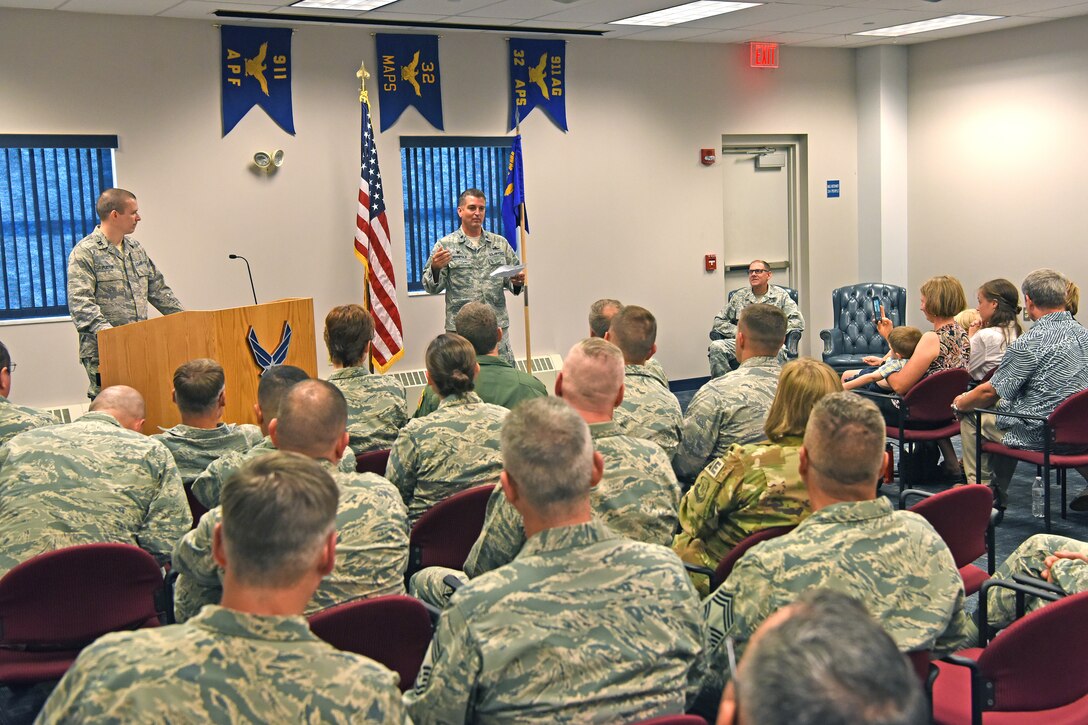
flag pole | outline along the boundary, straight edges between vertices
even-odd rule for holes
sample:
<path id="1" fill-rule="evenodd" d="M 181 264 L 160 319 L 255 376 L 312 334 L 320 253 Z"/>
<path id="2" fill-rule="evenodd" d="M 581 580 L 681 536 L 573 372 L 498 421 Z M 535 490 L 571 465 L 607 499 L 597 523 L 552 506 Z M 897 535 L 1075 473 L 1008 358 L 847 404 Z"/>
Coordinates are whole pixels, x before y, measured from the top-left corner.
<path id="1" fill-rule="evenodd" d="M 528 287 L 526 283 L 522 289 L 523 299 L 524 324 L 525 336 L 526 360 L 526 372 L 532 376 L 533 370 L 531 347 L 530 309 Z M 527 238 L 525 204 L 523 199 L 519 205 L 519 219 L 522 265 L 527 269 Z M 520 137 L 520 115 L 515 108 L 516 135 Z"/>
<path id="2" fill-rule="evenodd" d="M 355 74 L 360 83 L 359 100 L 360 104 L 366 104 L 367 108 L 370 108 L 368 93 L 366 87 L 366 82 L 370 76 L 369 72 L 365 68 L 365 60 L 360 63 L 359 69 Z M 371 306 L 369 280 L 369 267 L 370 261 L 366 260 L 364 267 L 364 273 L 363 308 L 369 312 L 371 311 Z M 368 344 L 368 368 L 370 373 L 374 373 L 374 361 L 372 348 Z M 362 147 L 360 150 L 360 165 L 362 162 Z M 361 125 L 363 121 L 361 114 Z"/>

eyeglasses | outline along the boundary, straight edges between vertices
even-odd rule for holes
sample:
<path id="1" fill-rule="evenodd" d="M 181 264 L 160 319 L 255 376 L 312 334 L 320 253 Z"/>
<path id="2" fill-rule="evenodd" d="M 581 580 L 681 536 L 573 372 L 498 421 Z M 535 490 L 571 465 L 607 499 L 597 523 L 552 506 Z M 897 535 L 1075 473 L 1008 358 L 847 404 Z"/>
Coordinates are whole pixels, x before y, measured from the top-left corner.
<path id="1" fill-rule="evenodd" d="M 748 276 L 764 274 L 769 274 L 771 270 L 763 269 L 748 269 Z"/>
<path id="2" fill-rule="evenodd" d="M 14 371 L 18 365 L 14 362 L 10 362 L 8 366 L 9 373 Z"/>

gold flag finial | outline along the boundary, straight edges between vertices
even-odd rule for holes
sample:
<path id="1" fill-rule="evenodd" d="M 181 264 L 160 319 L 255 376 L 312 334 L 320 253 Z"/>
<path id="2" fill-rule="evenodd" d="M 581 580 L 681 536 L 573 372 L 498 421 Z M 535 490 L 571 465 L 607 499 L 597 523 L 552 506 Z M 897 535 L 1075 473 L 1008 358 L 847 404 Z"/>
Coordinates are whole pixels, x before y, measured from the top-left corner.
<path id="1" fill-rule="evenodd" d="M 361 61 L 359 69 L 355 75 L 360 79 L 360 90 L 359 101 L 366 103 L 369 109 L 370 105 L 366 85 L 367 78 L 369 80 L 370 74 L 365 67 L 365 61 Z"/>

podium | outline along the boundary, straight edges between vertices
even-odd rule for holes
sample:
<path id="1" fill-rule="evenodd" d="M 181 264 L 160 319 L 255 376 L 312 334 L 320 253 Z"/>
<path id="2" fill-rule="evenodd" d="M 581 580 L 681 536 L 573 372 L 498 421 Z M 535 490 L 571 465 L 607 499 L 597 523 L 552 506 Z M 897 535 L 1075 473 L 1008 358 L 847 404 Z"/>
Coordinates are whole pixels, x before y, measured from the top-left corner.
<path id="1" fill-rule="evenodd" d="M 271 355 L 282 342 L 286 325 L 290 325 L 291 337 L 283 363 L 303 368 L 312 378 L 317 376 L 313 298 L 292 298 L 257 305 L 209 311 L 187 311 L 103 330 L 98 335 L 102 388 L 123 383 L 141 392 L 147 408 L 144 432 L 152 435 L 181 422 L 180 413 L 172 401 L 173 373 L 180 364 L 196 358 L 213 358 L 223 366 L 226 380 L 226 408 L 223 419 L 232 423 L 257 423 L 253 406 L 257 400 L 257 388 L 262 370 L 246 338 L 251 326 L 261 348 Z"/>

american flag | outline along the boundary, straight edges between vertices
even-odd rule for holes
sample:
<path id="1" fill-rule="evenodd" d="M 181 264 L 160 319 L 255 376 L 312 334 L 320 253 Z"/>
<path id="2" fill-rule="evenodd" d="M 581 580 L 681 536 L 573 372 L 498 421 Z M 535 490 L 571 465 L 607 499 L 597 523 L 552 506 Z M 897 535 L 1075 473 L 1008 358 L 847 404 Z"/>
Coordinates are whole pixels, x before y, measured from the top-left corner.
<path id="1" fill-rule="evenodd" d="M 390 239 L 382 188 L 382 184 L 368 101 L 360 103 L 362 111 L 362 131 L 360 181 L 357 215 L 357 227 L 354 244 L 356 255 L 365 266 L 370 290 L 370 309 L 375 325 L 375 335 L 370 348 L 375 368 L 383 372 L 403 355 L 403 334 L 397 299 L 395 277 L 391 258 Z"/>

